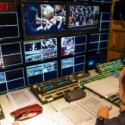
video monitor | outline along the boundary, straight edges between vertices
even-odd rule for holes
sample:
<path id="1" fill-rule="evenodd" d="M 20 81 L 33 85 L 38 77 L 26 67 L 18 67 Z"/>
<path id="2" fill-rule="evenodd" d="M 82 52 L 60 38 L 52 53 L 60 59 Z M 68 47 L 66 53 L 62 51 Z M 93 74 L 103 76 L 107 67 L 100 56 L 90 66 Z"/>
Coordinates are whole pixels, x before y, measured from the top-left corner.
<path id="1" fill-rule="evenodd" d="M 0 93 L 4 93 L 10 91 L 18 89 L 25 87 L 25 84 L 24 71 L 22 68 L 18 68 L 20 69 L 15 69 L 6 71 L 0 72 Z"/>
<path id="2" fill-rule="evenodd" d="M 89 35 L 89 52 L 93 51 L 97 51 L 105 49 L 107 49 L 109 41 L 109 34 L 107 31 L 106 33 L 102 33 L 92 34 Z"/>
<path id="3" fill-rule="evenodd" d="M 25 41 L 24 44 L 25 61 L 27 64 L 27 62 L 42 61 L 47 59 L 51 59 L 52 58 L 57 57 L 57 38 L 50 38 L 46 39 L 42 39 L 34 40 Z"/>
<path id="4" fill-rule="evenodd" d="M 81 55 L 81 56 L 72 57 L 63 59 L 61 61 L 61 75 L 64 76 L 69 75 L 73 73 L 75 73 L 81 71 L 85 71 L 85 67 L 86 57 L 85 55 Z"/>
<path id="5" fill-rule="evenodd" d="M 96 2 L 105 3 L 112 3 L 112 0 L 91 0 L 92 2 Z"/>
<path id="6" fill-rule="evenodd" d="M 22 7 L 23 23 L 22 21 L 24 28 L 24 37 L 30 38 L 31 36 L 34 37 L 42 37 L 45 33 L 47 36 L 52 34 L 56 35 L 56 33 L 61 33 L 66 31 L 66 5 L 64 3 L 54 2 L 47 2 L 35 1 L 32 1 L 28 2 L 22 2 Z"/>
<path id="7" fill-rule="evenodd" d="M 19 42 L 15 42 L 11 43 L 1 43 L 0 46 L 0 67 L 1 69 L 4 68 L 18 65 L 23 63 L 22 58 L 22 54 L 21 43 Z"/>
<path id="8" fill-rule="evenodd" d="M 52 62 L 48 62 L 40 64 L 29 66 L 26 67 L 27 78 L 27 82 L 29 86 L 35 84 L 41 83 L 41 82 L 57 78 L 58 76 L 58 65 L 57 61 L 50 61 Z"/>
<path id="9" fill-rule="evenodd" d="M 82 4 L 78 3 L 76 4 L 69 4 L 69 14 L 68 27 L 70 31 L 85 31 L 83 32 L 88 33 L 92 32 L 91 33 L 95 31 L 99 31 L 99 23 L 100 9 L 99 5 L 86 4 L 80 3 Z"/>
<path id="10" fill-rule="evenodd" d="M 88 54 L 88 70 L 95 69 L 96 67 L 97 62 L 98 63 L 102 63 L 106 62 L 107 56 L 107 50 L 104 51 L 103 49 L 103 51 L 91 52 Z"/>
<path id="11" fill-rule="evenodd" d="M 19 30 L 18 17 L 17 12 L 0 12 L 0 42 L 2 40 L 15 38 L 19 38 L 20 34 L 19 35 Z"/>
<path id="12" fill-rule="evenodd" d="M 114 2 L 113 15 L 113 20 L 118 21 L 125 21 L 125 1 L 123 0 L 118 0 L 120 1 L 116 1 Z"/>
<path id="13" fill-rule="evenodd" d="M 80 36 L 76 36 L 62 37 L 61 40 L 61 55 L 62 57 L 66 56 L 70 56 L 73 55 L 71 56 L 83 53 L 87 52 L 86 51 L 87 37 L 86 35 L 82 35 Z"/>
<path id="14" fill-rule="evenodd" d="M 111 12 L 101 12 L 100 26 L 100 31 L 109 30 L 110 30 L 111 18 Z"/>

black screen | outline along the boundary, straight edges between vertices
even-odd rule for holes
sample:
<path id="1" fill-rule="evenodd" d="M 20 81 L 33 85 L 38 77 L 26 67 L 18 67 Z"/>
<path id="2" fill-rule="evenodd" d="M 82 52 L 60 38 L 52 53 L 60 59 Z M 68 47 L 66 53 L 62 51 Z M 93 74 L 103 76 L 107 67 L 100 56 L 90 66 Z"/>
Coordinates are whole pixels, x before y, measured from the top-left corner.
<path id="1" fill-rule="evenodd" d="M 21 46 L 19 42 L 16 42 L 12 43 L 0 44 L 0 64 L 1 68 L 13 66 L 18 65 L 23 63 L 22 58 L 22 53 Z"/>
<path id="2" fill-rule="evenodd" d="M 19 28 L 18 21 L 17 12 L 0 12 L 0 41 L 1 39 L 18 38 L 19 36 Z"/>

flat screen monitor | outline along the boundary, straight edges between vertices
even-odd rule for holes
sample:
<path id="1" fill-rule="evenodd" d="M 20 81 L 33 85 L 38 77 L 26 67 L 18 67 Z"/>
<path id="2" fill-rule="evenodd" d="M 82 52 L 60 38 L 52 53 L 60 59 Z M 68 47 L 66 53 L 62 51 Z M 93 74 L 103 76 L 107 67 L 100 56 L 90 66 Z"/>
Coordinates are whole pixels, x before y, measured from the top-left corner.
<path id="1" fill-rule="evenodd" d="M 12 67 L 13 66 L 19 65 L 23 63 L 22 58 L 22 52 L 21 43 L 19 42 L 15 42 L 11 43 L 1 43 L 0 46 L 0 68 Z"/>
<path id="2" fill-rule="evenodd" d="M 81 56 L 72 57 L 63 59 L 61 61 L 61 75 L 64 76 L 69 75 L 73 73 L 76 73 L 80 71 L 85 71 L 85 67 L 86 57 L 85 55 L 81 55 Z"/>
<path id="3" fill-rule="evenodd" d="M 93 31 L 98 31 L 99 29 L 99 24 L 100 20 L 99 22 L 100 10 L 100 6 L 98 5 L 85 4 L 81 3 L 82 4 L 75 3 L 77 4 L 69 4 L 69 14 L 68 27 L 70 31 L 79 31 L 77 30 L 84 31 L 86 33 L 95 32 Z"/>
<path id="4" fill-rule="evenodd" d="M 115 1 L 114 6 L 113 19 L 113 20 L 120 21 L 125 21 L 125 1 L 123 0 L 118 0 L 120 1 Z"/>
<path id="5" fill-rule="evenodd" d="M 19 38 L 20 34 L 19 33 L 19 28 L 18 17 L 17 12 L 0 12 L 0 41 L 3 40 L 17 38 Z"/>
<path id="6" fill-rule="evenodd" d="M 111 12 L 101 12 L 100 25 L 100 31 L 110 30 L 111 18 Z"/>
<path id="7" fill-rule="evenodd" d="M 24 73 L 24 69 L 22 68 L 18 68 L 20 69 L 15 69 L 6 71 L 0 72 L 0 93 L 4 93 L 10 91 L 18 89 L 25 87 L 25 82 Z"/>
<path id="8" fill-rule="evenodd" d="M 87 37 L 86 35 L 82 35 L 80 36 L 76 36 L 62 37 L 61 40 L 61 57 L 67 56 L 71 56 L 83 53 L 87 52 L 86 51 Z"/>
<path id="9" fill-rule="evenodd" d="M 27 62 L 42 61 L 48 59 L 54 58 L 57 57 L 57 38 L 49 38 L 47 39 L 43 39 L 33 40 L 25 41 L 24 44 L 25 62 L 27 63 Z"/>
<path id="10" fill-rule="evenodd" d="M 47 36 L 50 35 L 56 35 L 57 33 L 61 33 L 66 31 L 66 5 L 64 3 L 50 2 L 32 1 L 34 2 L 22 2 L 22 11 L 23 21 L 24 33 L 24 37 L 31 38 L 31 36 L 35 38 L 40 38 L 46 34 Z"/>
<path id="11" fill-rule="evenodd" d="M 91 0 L 92 2 L 96 2 L 105 3 L 112 3 L 112 0 Z"/>
<path id="12" fill-rule="evenodd" d="M 91 34 L 89 36 L 89 52 L 94 51 L 99 51 L 105 49 L 109 48 L 108 47 L 109 39 L 109 33 L 107 32 L 103 33 L 101 33 Z"/>
<path id="13" fill-rule="evenodd" d="M 27 82 L 29 86 L 35 84 L 41 83 L 41 82 L 53 79 L 56 79 L 58 76 L 58 65 L 57 61 L 50 61 L 52 62 L 41 63 L 43 64 L 38 64 L 30 66 L 27 66 L 26 68 L 27 78 Z"/>
<path id="14" fill-rule="evenodd" d="M 95 69 L 96 67 L 97 62 L 98 63 L 102 63 L 106 62 L 107 56 L 107 50 L 102 50 L 104 51 L 93 52 L 89 53 L 88 56 L 88 70 Z"/>

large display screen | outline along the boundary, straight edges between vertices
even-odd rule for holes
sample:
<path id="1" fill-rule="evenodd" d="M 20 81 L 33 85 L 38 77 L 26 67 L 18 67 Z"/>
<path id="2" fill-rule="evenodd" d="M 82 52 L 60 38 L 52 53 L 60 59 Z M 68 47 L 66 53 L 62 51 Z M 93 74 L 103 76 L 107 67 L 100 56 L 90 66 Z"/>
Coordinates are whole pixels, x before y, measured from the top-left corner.
<path id="1" fill-rule="evenodd" d="M 39 36 L 39 37 L 44 34 L 48 34 L 49 35 L 55 33 L 62 32 L 66 31 L 66 9 L 65 4 L 61 3 L 57 3 L 49 2 L 47 3 L 43 2 L 39 2 L 35 1 L 37 2 L 23 2 L 22 5 L 23 16 L 24 34 L 26 36 Z"/>
<path id="2" fill-rule="evenodd" d="M 37 40 L 25 41 L 24 44 L 25 62 L 31 62 L 38 61 L 42 60 L 41 61 L 52 58 L 57 57 L 57 38 L 50 38 L 46 39 L 41 39 Z"/>
<path id="3" fill-rule="evenodd" d="M 79 30 L 87 32 L 85 33 L 92 32 L 94 30 L 99 30 L 99 10 L 100 12 L 99 8 L 100 9 L 98 5 L 90 5 L 92 4 L 88 5 L 86 4 L 82 5 L 84 4 L 80 4 L 76 3 L 78 4 L 69 4 L 69 17 L 68 26 L 70 30 L 75 30 L 75 31 Z"/>
<path id="4" fill-rule="evenodd" d="M 4 39 L 8 39 L 17 38 L 20 36 L 19 32 L 19 28 L 18 19 L 17 12 L 0 12 L 0 41 Z"/>

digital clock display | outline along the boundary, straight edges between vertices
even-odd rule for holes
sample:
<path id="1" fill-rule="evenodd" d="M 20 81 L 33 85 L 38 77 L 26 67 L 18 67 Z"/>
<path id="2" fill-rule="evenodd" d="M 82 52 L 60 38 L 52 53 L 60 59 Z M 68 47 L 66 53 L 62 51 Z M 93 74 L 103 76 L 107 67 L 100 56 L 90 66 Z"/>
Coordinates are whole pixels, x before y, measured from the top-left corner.
<path id="1" fill-rule="evenodd" d="M 9 3 L 5 2 L 0 2 L 0 11 L 6 11 L 10 10 L 10 6 Z"/>

